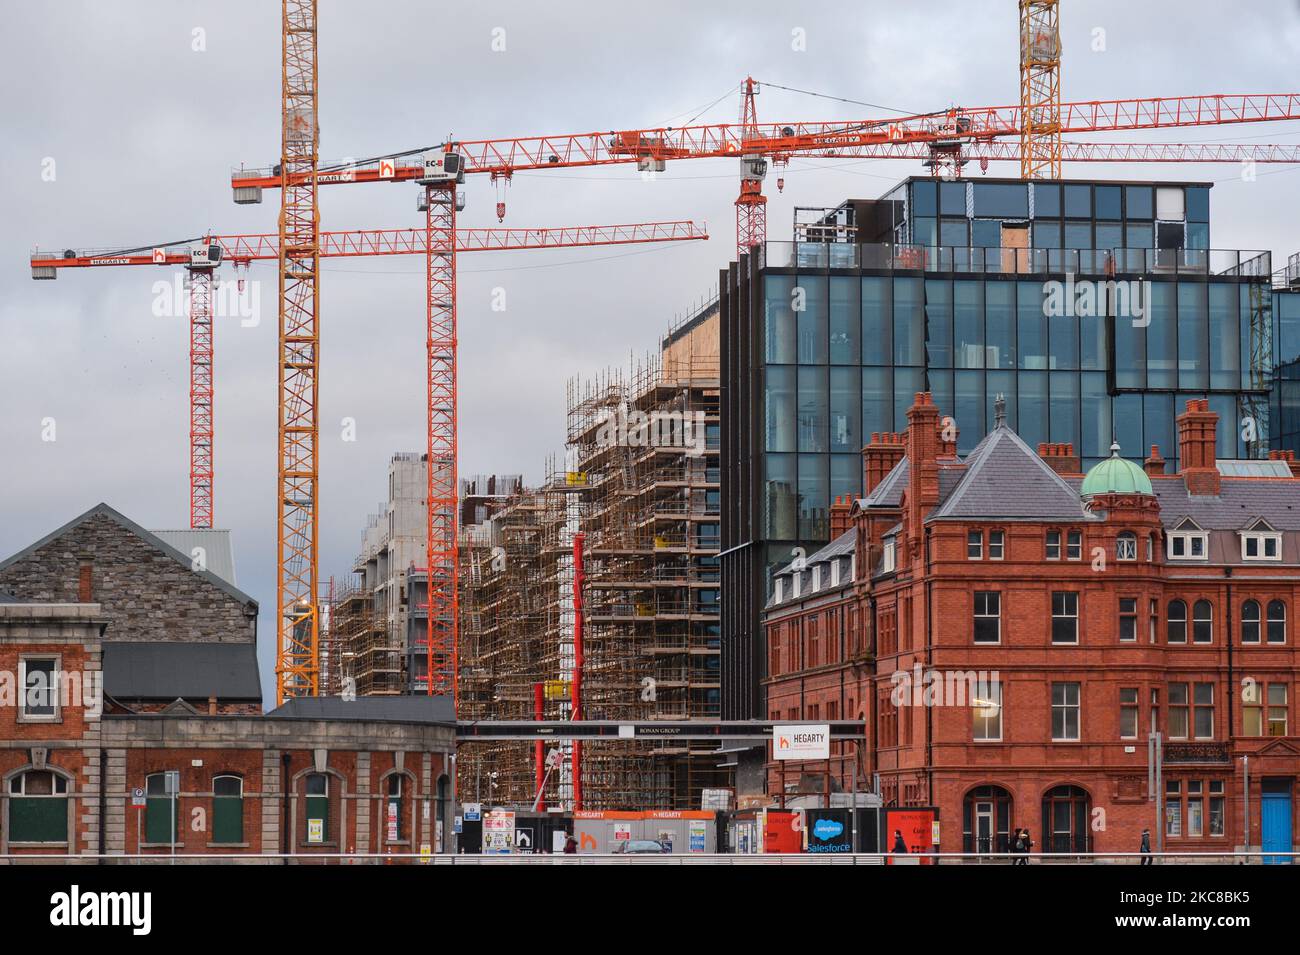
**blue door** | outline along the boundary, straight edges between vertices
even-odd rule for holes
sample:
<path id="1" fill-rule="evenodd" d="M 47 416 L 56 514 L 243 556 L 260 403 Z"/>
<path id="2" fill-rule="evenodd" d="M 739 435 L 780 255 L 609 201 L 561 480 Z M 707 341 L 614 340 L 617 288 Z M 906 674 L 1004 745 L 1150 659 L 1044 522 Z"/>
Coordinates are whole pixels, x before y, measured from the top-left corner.
<path id="1" fill-rule="evenodd" d="M 1266 792 L 1261 797 L 1262 847 L 1263 852 L 1290 852 L 1292 848 L 1292 825 L 1291 796 L 1290 792 Z M 1266 864 L 1288 864 L 1292 861 L 1290 856 L 1271 856 L 1265 855 L 1262 861 Z"/>

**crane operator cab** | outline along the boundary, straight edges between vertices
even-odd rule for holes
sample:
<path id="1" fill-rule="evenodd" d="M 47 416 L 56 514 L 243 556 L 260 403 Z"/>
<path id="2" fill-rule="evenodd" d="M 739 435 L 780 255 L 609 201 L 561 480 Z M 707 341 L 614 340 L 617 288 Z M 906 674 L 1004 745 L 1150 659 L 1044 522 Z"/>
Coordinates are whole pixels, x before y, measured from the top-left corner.
<path id="1" fill-rule="evenodd" d="M 188 268 L 192 270 L 212 270 L 221 264 L 223 250 L 220 245 L 214 243 L 190 247 L 190 260 Z"/>

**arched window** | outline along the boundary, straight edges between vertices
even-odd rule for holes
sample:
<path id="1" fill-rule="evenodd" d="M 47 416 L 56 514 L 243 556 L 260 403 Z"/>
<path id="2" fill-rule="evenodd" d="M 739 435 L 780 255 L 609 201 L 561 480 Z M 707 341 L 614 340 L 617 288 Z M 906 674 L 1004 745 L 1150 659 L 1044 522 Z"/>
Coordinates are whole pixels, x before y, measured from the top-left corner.
<path id="1" fill-rule="evenodd" d="M 243 831 L 243 782 L 240 776 L 233 774 L 224 774 L 213 777 L 213 843 L 239 844 L 244 842 Z"/>
<path id="2" fill-rule="evenodd" d="M 329 778 L 326 773 L 312 773 L 306 776 L 304 784 L 305 797 L 306 843 L 311 844 L 322 844 L 328 840 L 330 831 Z"/>
<path id="3" fill-rule="evenodd" d="M 146 776 L 145 843 L 164 844 L 177 842 L 179 808 L 175 804 L 180 793 L 169 791 L 167 786 L 168 772 L 159 772 Z"/>
<path id="4" fill-rule="evenodd" d="M 1126 531 L 1119 534 L 1116 540 L 1116 559 L 1122 561 L 1135 561 L 1137 558 L 1137 539 L 1135 534 L 1131 532 Z"/>
<path id="5" fill-rule="evenodd" d="M 1206 600 L 1197 600 L 1193 608 L 1193 642 L 1203 644 L 1212 642 L 1213 635 L 1212 616 L 1212 604 Z"/>
<path id="6" fill-rule="evenodd" d="M 21 843 L 66 843 L 68 839 L 68 778 L 48 770 L 30 770 L 12 777 L 9 783 L 8 816 L 7 832 L 10 844 Z"/>
<path id="7" fill-rule="evenodd" d="M 1246 644 L 1258 644 L 1260 640 L 1261 611 L 1259 603 L 1254 600 L 1248 600 L 1243 605 L 1241 611 L 1241 643 Z"/>
<path id="8" fill-rule="evenodd" d="M 972 790 L 966 795 L 963 808 L 964 824 L 964 853 L 1005 853 L 1009 851 L 1012 799 L 1008 791 L 997 785 L 985 785 Z"/>
<path id="9" fill-rule="evenodd" d="M 1284 602 L 1280 600 L 1274 600 L 1269 602 L 1267 609 L 1267 642 L 1271 644 L 1280 644 L 1286 642 L 1286 607 Z"/>
<path id="10" fill-rule="evenodd" d="M 385 779 L 385 842 L 400 842 L 406 838 L 404 826 L 405 780 L 401 773 L 395 771 Z"/>
<path id="11" fill-rule="evenodd" d="M 1168 604 L 1167 613 L 1167 643 L 1174 644 L 1182 644 L 1187 642 L 1187 606 L 1183 600 L 1173 600 Z"/>
<path id="12" fill-rule="evenodd" d="M 1045 793 L 1042 802 L 1042 851 L 1063 853 L 1088 851 L 1090 800 L 1088 793 L 1080 787 L 1064 785 L 1055 787 Z"/>

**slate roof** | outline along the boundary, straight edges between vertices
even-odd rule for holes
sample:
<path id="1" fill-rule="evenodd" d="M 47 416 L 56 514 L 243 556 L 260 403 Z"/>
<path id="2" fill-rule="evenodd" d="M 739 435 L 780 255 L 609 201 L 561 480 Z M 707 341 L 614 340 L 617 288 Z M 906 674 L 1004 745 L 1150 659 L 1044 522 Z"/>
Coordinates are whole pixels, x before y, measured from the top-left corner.
<path id="1" fill-rule="evenodd" d="M 293 698 L 266 714 L 267 718 L 290 719 L 316 719 L 441 724 L 454 725 L 456 721 L 453 702 L 450 696 L 417 695 L 384 697 L 360 696 L 350 701 L 337 696 Z"/>
<path id="2" fill-rule="evenodd" d="M 11 604 L 24 602 L 19 598 L 12 594 L 6 591 L 0 590 L 0 604 Z"/>
<path id="3" fill-rule="evenodd" d="M 210 570 L 194 571 L 192 558 L 188 552 L 184 553 L 105 503 L 102 502 L 48 534 L 44 537 L 0 562 L 0 571 L 37 551 L 94 516 L 103 515 L 173 559 L 192 572 L 196 573 L 214 586 L 236 598 L 242 603 L 257 606 L 254 598 L 240 590 L 231 582 Z"/>
<path id="4" fill-rule="evenodd" d="M 829 562 L 837 557 L 852 555 L 855 551 L 856 531 L 851 529 L 842 534 L 827 545 L 805 558 L 805 568 L 810 568 L 817 564 Z M 794 562 L 774 572 L 776 574 L 784 574 L 792 572 Z"/>
<path id="5" fill-rule="evenodd" d="M 955 487 L 929 515 L 927 520 L 965 519 L 1036 520 L 1095 520 L 1084 509 L 1076 487 L 1068 483 L 1013 431 L 1003 423 L 987 434 L 967 457 L 965 472 L 953 472 L 959 476 Z"/>
<path id="6" fill-rule="evenodd" d="M 903 493 L 908 485 L 909 463 L 905 456 L 891 470 L 870 494 L 858 501 L 859 508 L 876 507 L 898 507 Z"/>
<path id="7" fill-rule="evenodd" d="M 261 702 L 262 696 L 256 650 L 254 643 L 240 643 L 129 641 L 103 643 L 103 668 L 106 694 L 120 700 L 171 700 L 179 698 L 205 700 L 214 695 L 221 701 L 241 700 Z"/>

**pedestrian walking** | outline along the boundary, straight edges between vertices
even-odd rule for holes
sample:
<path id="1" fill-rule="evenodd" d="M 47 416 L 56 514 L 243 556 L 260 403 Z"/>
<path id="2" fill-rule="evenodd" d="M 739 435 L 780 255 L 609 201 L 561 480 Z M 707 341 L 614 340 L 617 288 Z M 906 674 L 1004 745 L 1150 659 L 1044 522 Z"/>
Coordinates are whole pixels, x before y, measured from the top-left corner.
<path id="1" fill-rule="evenodd" d="M 1034 844 L 1030 835 L 1030 831 L 1026 828 L 1021 830 L 1017 846 L 1017 852 L 1021 855 L 1015 862 L 1019 865 L 1028 865 L 1029 860 L 1028 856 L 1032 849 Z"/>
<path id="2" fill-rule="evenodd" d="M 1146 866 L 1152 864 L 1151 848 L 1150 841 L 1150 830 L 1144 828 L 1141 835 L 1140 852 L 1142 854 L 1141 865 Z"/>
<path id="3" fill-rule="evenodd" d="M 909 850 L 900 830 L 896 829 L 894 835 L 894 843 L 891 852 L 897 854 L 907 854 Z"/>
<path id="4" fill-rule="evenodd" d="M 1016 827 L 1010 837 L 1007 844 L 1007 851 L 1011 856 L 1010 861 L 1013 865 L 1018 864 L 1018 859 L 1015 855 L 1020 851 L 1019 844 L 1021 838 L 1022 830 L 1020 827 Z"/>

